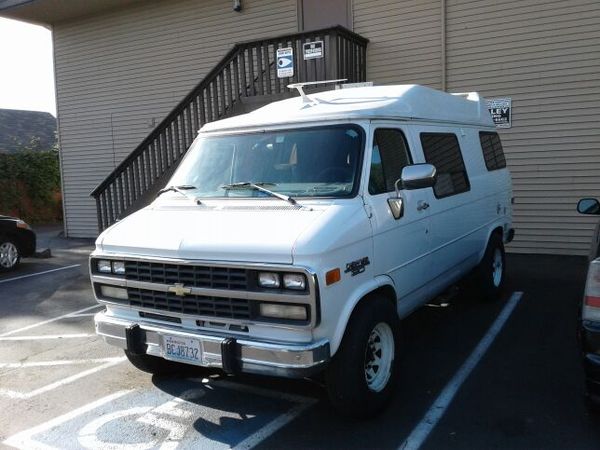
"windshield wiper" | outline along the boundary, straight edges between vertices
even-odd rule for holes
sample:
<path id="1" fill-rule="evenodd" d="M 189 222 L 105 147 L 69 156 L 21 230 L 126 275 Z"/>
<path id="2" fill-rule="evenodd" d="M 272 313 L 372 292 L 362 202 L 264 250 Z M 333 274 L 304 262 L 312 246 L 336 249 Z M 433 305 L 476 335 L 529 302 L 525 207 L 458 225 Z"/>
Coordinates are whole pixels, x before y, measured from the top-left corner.
<path id="1" fill-rule="evenodd" d="M 280 199 L 288 202 L 294 205 L 298 205 L 296 200 L 289 196 L 272 191 L 263 187 L 264 185 L 274 186 L 274 183 L 259 182 L 255 183 L 249 182 L 235 182 L 237 183 L 226 184 L 221 186 L 221 188 L 226 190 L 241 189 L 249 188 L 261 191 L 269 195 Z"/>
<path id="2" fill-rule="evenodd" d="M 178 193 L 193 201 L 200 206 L 201 202 L 197 198 L 189 195 L 185 190 L 197 189 L 197 187 L 192 185 L 171 185 L 173 186 L 168 186 L 158 191 L 157 197 L 166 192 L 173 191 Z"/>

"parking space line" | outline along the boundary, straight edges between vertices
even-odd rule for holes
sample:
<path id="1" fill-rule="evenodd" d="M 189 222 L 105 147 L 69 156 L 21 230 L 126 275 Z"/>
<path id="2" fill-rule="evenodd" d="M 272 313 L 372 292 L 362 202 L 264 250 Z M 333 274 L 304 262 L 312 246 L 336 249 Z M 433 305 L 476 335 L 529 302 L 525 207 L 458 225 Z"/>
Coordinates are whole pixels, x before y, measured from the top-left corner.
<path id="1" fill-rule="evenodd" d="M 447 384 L 421 420 L 408 437 L 399 448 L 401 450 L 418 450 L 435 427 L 448 408 L 461 386 L 485 354 L 507 321 L 522 297 L 523 292 L 514 292 L 492 325 L 467 359 Z"/>
<path id="2" fill-rule="evenodd" d="M 51 335 L 24 336 L 20 336 L 0 337 L 0 341 L 15 341 L 38 340 L 50 340 L 57 339 L 80 338 L 84 338 L 96 336 L 96 334 L 92 333 L 80 333 L 78 334 Z"/>
<path id="3" fill-rule="evenodd" d="M 75 311 L 66 314 L 50 319 L 39 322 L 17 329 L 13 330 L 0 334 L 0 338 L 8 336 L 24 331 L 54 322 L 63 319 L 72 317 L 76 315 L 93 309 L 102 307 L 102 305 L 97 304 Z"/>
<path id="4" fill-rule="evenodd" d="M 63 360 L 45 361 L 10 363 L 0 363 L 0 369 L 5 368 L 16 369 L 21 368 L 44 367 L 48 367 L 69 365 L 92 364 L 104 363 L 113 361 L 122 360 L 122 357 L 109 357 L 107 358 L 84 359 L 78 360 Z"/>
<path id="5" fill-rule="evenodd" d="M 189 419 L 193 417 L 193 412 L 178 407 L 192 400 L 187 395 L 198 390 L 194 389 L 185 392 L 158 406 L 133 405 L 129 404 L 126 408 L 103 412 L 79 430 L 79 443 L 85 446 L 87 444 L 95 448 L 118 448 L 97 438 L 97 429 L 108 422 L 123 420 L 123 418 L 143 414 L 137 421 L 157 428 L 168 430 L 169 434 L 163 442 L 152 441 L 152 448 L 173 449 L 179 445 L 188 429 L 194 429 L 191 425 L 183 425 L 178 419 Z M 213 385 L 225 389 L 285 400 L 297 404 L 251 434 L 232 448 L 239 450 L 249 450 L 257 445 L 297 417 L 318 401 L 317 399 L 272 391 L 268 389 L 223 381 L 215 381 Z M 135 392 L 135 390 L 124 390 L 85 405 L 49 421 L 19 432 L 7 438 L 3 444 L 21 449 L 46 450 L 54 448 L 36 440 L 36 436 L 57 428 L 102 406 L 114 402 L 121 397 Z M 211 448 L 222 448 L 222 442 L 214 441 L 211 437 L 200 434 L 198 437 L 199 441 Z M 148 443 L 139 443 L 136 448 L 149 448 Z M 74 432 L 71 427 L 69 432 Z"/>
<path id="6" fill-rule="evenodd" d="M 98 366 L 78 373 L 69 377 L 64 378 L 58 381 L 26 393 L 16 391 L 7 389 L 0 389 L 0 396 L 16 399 L 28 399 L 58 388 L 100 371 L 118 364 L 126 360 L 126 356 L 122 356 Z"/>
<path id="7" fill-rule="evenodd" d="M 276 418 L 236 445 L 232 450 L 247 450 L 254 447 L 284 426 L 299 416 L 312 406 L 317 403 L 318 399 L 262 388 L 263 387 L 252 386 L 226 381 L 218 381 L 213 384 L 229 389 L 241 392 L 259 395 L 263 397 L 278 399 L 296 403 L 297 405 Z"/>
<path id="8" fill-rule="evenodd" d="M 76 264 L 68 266 L 67 266 L 51 269 L 44 271 L 31 274 L 24 275 L 11 278 L 2 280 L 0 280 L 0 283 L 4 283 L 13 281 L 26 278 L 45 274 L 54 272 L 73 268 L 82 266 L 80 265 L 82 264 Z"/>
<path id="9" fill-rule="evenodd" d="M 316 399 L 305 399 L 304 401 L 276 418 L 236 445 L 232 450 L 247 450 L 253 448 L 287 424 L 299 416 L 309 408 L 314 405 L 317 401 Z"/>
<path id="10" fill-rule="evenodd" d="M 48 446 L 39 443 L 33 440 L 31 437 L 41 432 L 49 430 L 87 412 L 106 404 L 114 401 L 123 396 L 133 392 L 133 390 L 123 390 L 92 402 L 58 417 L 34 427 L 20 432 L 7 438 L 3 443 L 7 445 L 21 449 L 36 450 L 48 449 Z"/>

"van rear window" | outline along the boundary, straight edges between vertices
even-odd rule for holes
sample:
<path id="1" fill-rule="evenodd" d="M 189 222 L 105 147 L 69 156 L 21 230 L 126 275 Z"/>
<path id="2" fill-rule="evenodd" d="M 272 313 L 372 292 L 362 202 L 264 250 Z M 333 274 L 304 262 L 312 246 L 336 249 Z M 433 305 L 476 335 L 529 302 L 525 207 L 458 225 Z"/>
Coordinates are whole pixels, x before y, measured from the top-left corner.
<path id="1" fill-rule="evenodd" d="M 436 198 L 443 198 L 465 192 L 470 190 L 470 185 L 457 137 L 451 133 L 421 133 L 420 138 L 426 162 L 435 166 L 437 173 L 437 181 L 433 188 Z"/>
<path id="2" fill-rule="evenodd" d="M 506 167 L 506 162 L 502 147 L 502 145 L 498 134 L 494 132 L 480 132 L 479 135 L 486 168 L 490 171 L 501 169 Z"/>

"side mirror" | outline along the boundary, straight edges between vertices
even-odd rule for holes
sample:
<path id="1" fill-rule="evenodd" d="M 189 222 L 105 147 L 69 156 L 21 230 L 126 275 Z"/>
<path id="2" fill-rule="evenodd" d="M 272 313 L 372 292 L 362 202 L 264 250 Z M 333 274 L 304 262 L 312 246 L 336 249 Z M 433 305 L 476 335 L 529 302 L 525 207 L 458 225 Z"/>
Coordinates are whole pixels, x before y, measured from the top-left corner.
<path id="1" fill-rule="evenodd" d="M 396 189 L 398 193 L 398 184 L 401 184 L 401 188 L 409 190 L 420 189 L 434 186 L 437 180 L 437 172 L 435 166 L 428 164 L 415 164 L 404 167 L 401 174 L 401 178 L 396 183 Z"/>
<path id="2" fill-rule="evenodd" d="M 577 211 L 582 214 L 593 215 L 600 215 L 600 203 L 597 199 L 591 198 L 584 198 L 578 201 L 577 207 Z"/>
<path id="3" fill-rule="evenodd" d="M 395 182 L 395 197 L 388 199 L 388 204 L 394 218 L 397 220 L 403 216 L 403 199 L 400 191 L 403 189 L 411 190 L 424 188 L 434 186 L 437 180 L 437 175 L 435 166 L 428 164 L 415 164 L 403 168 L 400 179 Z"/>

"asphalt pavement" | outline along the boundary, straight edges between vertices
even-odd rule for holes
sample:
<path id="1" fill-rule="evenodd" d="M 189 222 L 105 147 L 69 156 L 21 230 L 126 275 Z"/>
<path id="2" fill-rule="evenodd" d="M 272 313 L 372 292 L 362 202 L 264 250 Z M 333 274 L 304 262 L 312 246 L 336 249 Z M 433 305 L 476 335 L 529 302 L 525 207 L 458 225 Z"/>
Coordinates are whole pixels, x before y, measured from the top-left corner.
<path id="1" fill-rule="evenodd" d="M 0 274 L 0 442 L 6 448 L 136 448 L 222 448 L 459 449 L 600 449 L 600 417 L 589 414 L 583 400 L 583 377 L 576 340 L 577 309 L 582 292 L 587 262 L 583 258 L 508 255 L 508 280 L 503 300 L 483 303 L 474 293 L 460 292 L 447 307 L 426 306 L 403 322 L 402 368 L 398 381 L 398 391 L 390 408 L 380 416 L 360 423 L 339 417 L 330 406 L 319 380 L 290 380 L 253 376 L 232 377 L 195 369 L 177 378 L 156 378 L 132 368 L 120 350 L 107 345 L 94 335 L 92 315 L 101 309 L 93 300 L 87 269 L 91 241 L 63 240 L 54 229 L 41 233 L 52 247 L 53 258 L 24 260 L 16 272 Z"/>

